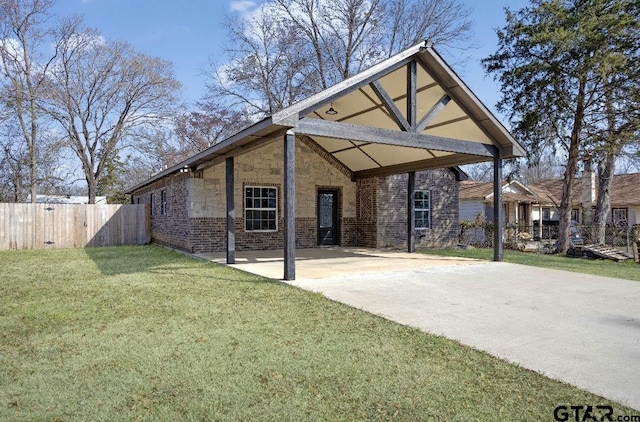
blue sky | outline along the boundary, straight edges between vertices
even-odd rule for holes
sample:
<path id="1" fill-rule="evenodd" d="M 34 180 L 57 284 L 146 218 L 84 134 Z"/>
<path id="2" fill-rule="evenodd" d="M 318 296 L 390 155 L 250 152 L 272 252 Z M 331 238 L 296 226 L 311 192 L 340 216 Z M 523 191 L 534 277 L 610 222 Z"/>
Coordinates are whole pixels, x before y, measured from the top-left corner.
<path id="1" fill-rule="evenodd" d="M 72 14 L 83 15 L 87 25 L 96 29 L 106 37 L 126 40 L 138 51 L 173 61 L 177 78 L 183 83 L 183 95 L 186 101 L 198 100 L 204 92 L 204 79 L 201 75 L 211 55 L 219 53 L 221 44 L 225 39 L 225 32 L 222 25 L 225 16 L 232 12 L 246 10 L 256 3 L 250 0 L 58 0 L 54 12 L 61 16 Z M 485 104 L 492 109 L 499 98 L 498 86 L 489 77 L 485 77 L 479 61 L 495 51 L 497 43 L 495 29 L 504 25 L 504 6 L 516 10 L 529 4 L 527 0 L 461 0 L 473 13 L 473 43 L 478 47 L 469 52 L 471 59 L 462 66 L 455 64 L 454 69 Z"/>

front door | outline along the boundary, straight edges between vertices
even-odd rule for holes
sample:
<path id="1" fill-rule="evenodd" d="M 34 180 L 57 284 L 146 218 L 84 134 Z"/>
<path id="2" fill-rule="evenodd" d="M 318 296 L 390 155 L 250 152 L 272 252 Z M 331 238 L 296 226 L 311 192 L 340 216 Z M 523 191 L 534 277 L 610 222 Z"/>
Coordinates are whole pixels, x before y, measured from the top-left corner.
<path id="1" fill-rule="evenodd" d="M 317 201 L 318 207 L 318 216 L 317 220 L 318 224 L 318 245 L 321 246 L 338 244 L 338 190 L 331 190 L 323 189 L 318 191 L 318 197 Z"/>

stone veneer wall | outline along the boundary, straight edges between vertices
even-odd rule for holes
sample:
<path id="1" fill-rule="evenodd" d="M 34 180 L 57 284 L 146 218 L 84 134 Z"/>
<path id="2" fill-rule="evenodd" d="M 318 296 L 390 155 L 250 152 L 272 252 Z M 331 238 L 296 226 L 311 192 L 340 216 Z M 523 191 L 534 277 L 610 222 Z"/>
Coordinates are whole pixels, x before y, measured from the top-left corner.
<path id="1" fill-rule="evenodd" d="M 296 149 L 296 246 L 300 248 L 316 247 L 317 243 L 317 189 L 335 189 L 339 191 L 339 241 L 341 246 L 354 246 L 401 249 L 407 246 L 406 221 L 406 200 L 407 174 L 351 181 L 338 167 L 332 165 L 304 143 L 297 141 Z M 191 252 L 220 252 L 226 250 L 226 214 L 225 163 L 221 162 L 199 173 L 196 179 L 194 173 L 179 173 L 159 180 L 133 194 L 133 203 L 150 203 L 150 194 L 154 194 L 153 214 L 151 218 L 152 242 Z M 282 172 L 283 164 L 282 141 L 275 140 L 265 143 L 259 148 L 237 157 L 235 161 L 236 251 L 283 248 L 283 211 Z M 457 243 L 458 219 L 458 185 L 453 172 L 447 169 L 416 172 L 416 189 L 431 190 L 432 228 L 415 230 L 416 247 L 441 247 Z M 278 230 L 274 232 L 248 232 L 244 230 L 244 186 L 276 186 L 278 190 Z M 167 214 L 161 215 L 161 192 L 167 190 Z"/>
<path id="2" fill-rule="evenodd" d="M 441 247 L 457 244 L 458 226 L 458 185 L 455 174 L 450 169 L 436 169 L 416 173 L 416 190 L 429 190 L 431 194 L 431 203 L 432 223 L 430 229 L 414 229 L 416 248 Z M 377 228 L 375 247 L 382 248 L 407 248 L 407 194 L 408 174 L 399 174 L 378 179 L 376 200 L 377 204 L 376 216 Z"/>
<path id="3" fill-rule="evenodd" d="M 234 192 L 236 216 L 235 228 L 236 250 L 258 250 L 283 248 L 284 242 L 283 196 L 282 185 L 283 153 L 283 140 L 265 141 L 260 147 L 235 158 L 234 167 L 235 188 Z M 356 246 L 356 183 L 352 181 L 341 171 L 319 155 L 304 142 L 297 140 L 296 145 L 296 248 L 317 247 L 317 190 L 326 188 L 337 189 L 339 193 L 339 216 L 340 244 L 344 246 Z M 191 227 L 190 248 L 195 252 L 224 251 L 226 247 L 226 212 L 225 163 L 221 162 L 204 170 L 202 179 L 192 179 L 188 204 Z M 257 232 L 245 231 L 244 222 L 244 186 L 268 186 L 277 188 L 278 198 L 278 230 L 274 232 Z"/>

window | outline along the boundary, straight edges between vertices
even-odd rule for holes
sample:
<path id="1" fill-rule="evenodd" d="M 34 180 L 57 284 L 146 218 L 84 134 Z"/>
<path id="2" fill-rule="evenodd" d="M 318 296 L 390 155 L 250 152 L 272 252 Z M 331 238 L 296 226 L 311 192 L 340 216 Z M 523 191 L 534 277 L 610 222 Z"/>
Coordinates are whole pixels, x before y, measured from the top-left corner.
<path id="1" fill-rule="evenodd" d="M 166 190 L 162 190 L 161 193 L 161 213 L 162 215 L 166 215 L 167 213 L 167 194 Z"/>
<path id="2" fill-rule="evenodd" d="M 542 211 L 542 220 L 550 220 L 551 218 L 551 209 L 549 208 L 543 208 Z"/>
<path id="3" fill-rule="evenodd" d="M 430 191 L 420 190 L 416 190 L 414 194 L 414 206 L 415 228 L 418 229 L 426 229 L 431 227 L 430 202 Z"/>
<path id="4" fill-rule="evenodd" d="M 154 195 L 152 192 L 150 195 L 150 214 L 153 215 L 154 215 Z"/>
<path id="5" fill-rule="evenodd" d="M 579 223 L 580 210 L 578 209 L 572 209 L 571 212 L 571 221 L 577 223 Z"/>
<path id="6" fill-rule="evenodd" d="M 277 187 L 246 186 L 245 189 L 245 231 L 277 231 Z"/>
<path id="7" fill-rule="evenodd" d="M 627 225 L 628 221 L 628 216 L 627 212 L 628 212 L 627 208 L 612 208 L 612 220 L 614 224 Z"/>

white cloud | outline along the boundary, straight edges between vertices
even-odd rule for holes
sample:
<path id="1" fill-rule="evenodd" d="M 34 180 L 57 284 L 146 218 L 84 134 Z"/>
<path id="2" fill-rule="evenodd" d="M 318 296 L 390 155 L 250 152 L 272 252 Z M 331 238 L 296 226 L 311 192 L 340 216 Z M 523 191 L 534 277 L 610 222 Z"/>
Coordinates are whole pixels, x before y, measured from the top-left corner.
<path id="1" fill-rule="evenodd" d="M 232 0 L 230 3 L 230 10 L 233 12 L 247 13 L 257 6 L 256 2 L 251 0 Z"/>

